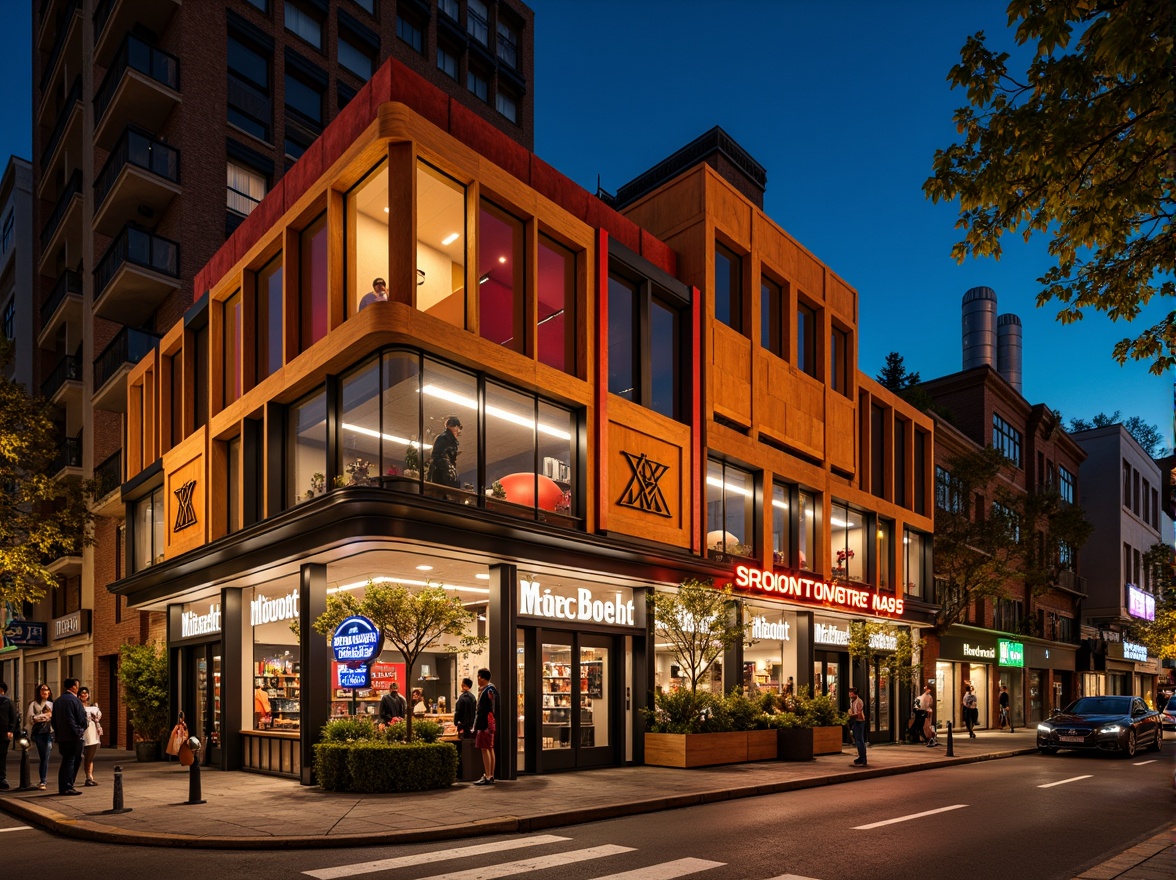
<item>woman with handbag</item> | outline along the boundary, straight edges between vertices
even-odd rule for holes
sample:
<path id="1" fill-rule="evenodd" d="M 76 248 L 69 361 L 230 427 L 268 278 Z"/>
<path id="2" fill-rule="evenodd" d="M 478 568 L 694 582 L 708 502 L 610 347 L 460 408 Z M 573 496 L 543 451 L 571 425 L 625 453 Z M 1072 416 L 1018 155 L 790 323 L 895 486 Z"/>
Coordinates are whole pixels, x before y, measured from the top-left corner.
<path id="1" fill-rule="evenodd" d="M 98 784 L 94 779 L 93 773 L 95 756 L 100 744 L 100 738 L 103 732 L 101 728 L 100 721 L 102 714 L 98 706 L 90 702 L 90 693 L 88 688 L 82 686 L 77 694 L 82 702 L 87 718 L 87 726 L 83 736 L 83 753 L 82 768 L 86 774 L 85 786 L 94 786 Z"/>
<path id="2" fill-rule="evenodd" d="M 37 748 L 39 759 L 39 789 L 46 789 L 47 770 L 52 746 L 52 732 L 51 723 L 53 702 L 50 687 L 46 684 L 40 684 L 37 689 L 37 696 L 29 705 L 26 712 L 26 717 L 31 723 L 30 735 Z"/>

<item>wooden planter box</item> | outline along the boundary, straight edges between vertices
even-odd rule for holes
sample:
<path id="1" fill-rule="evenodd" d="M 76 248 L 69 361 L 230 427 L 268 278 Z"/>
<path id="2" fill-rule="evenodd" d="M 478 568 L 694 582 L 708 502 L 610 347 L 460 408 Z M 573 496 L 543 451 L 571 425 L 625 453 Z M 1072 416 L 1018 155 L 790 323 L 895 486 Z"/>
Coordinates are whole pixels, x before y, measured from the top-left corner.
<path id="1" fill-rule="evenodd" d="M 645 733 L 645 765 L 683 768 L 689 768 L 775 759 L 777 752 L 775 730 L 740 732 L 691 734 L 667 734 Z"/>
<path id="2" fill-rule="evenodd" d="M 784 728 L 776 730 L 778 756 L 779 760 L 799 761 L 810 760 L 816 755 L 840 754 L 842 750 L 842 727 L 817 727 L 815 728 Z"/>
<path id="3" fill-rule="evenodd" d="M 813 755 L 841 754 L 842 750 L 843 730 L 840 726 L 834 727 L 820 727 L 812 728 L 813 740 Z"/>

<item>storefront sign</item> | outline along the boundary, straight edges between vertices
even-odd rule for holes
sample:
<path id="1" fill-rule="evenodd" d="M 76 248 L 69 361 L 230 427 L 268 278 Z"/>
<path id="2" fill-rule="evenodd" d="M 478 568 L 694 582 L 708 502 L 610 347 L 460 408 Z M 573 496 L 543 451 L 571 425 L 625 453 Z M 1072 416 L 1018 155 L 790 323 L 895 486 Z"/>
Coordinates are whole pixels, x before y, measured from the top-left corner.
<path id="1" fill-rule="evenodd" d="M 404 663 L 376 662 L 369 664 L 363 664 L 369 671 L 369 684 L 363 685 L 342 684 L 350 668 L 345 663 L 331 662 L 333 687 L 338 688 L 348 688 L 355 687 L 366 688 L 370 687 L 374 692 L 382 693 L 387 691 L 392 683 L 396 682 L 404 691 L 407 699 L 407 687 L 406 668 Z"/>
<path id="2" fill-rule="evenodd" d="M 751 639 L 758 640 L 790 641 L 790 623 L 786 621 L 776 622 L 771 622 L 765 617 L 761 615 L 754 618 L 751 625 Z"/>
<path id="3" fill-rule="evenodd" d="M 850 632 L 848 625 L 844 627 L 834 624 L 815 622 L 813 640 L 815 644 L 820 644 L 842 646 L 849 646 Z M 869 642 L 870 647 L 876 650 L 893 651 L 897 649 L 897 634 L 874 633 L 870 635 Z"/>
<path id="4" fill-rule="evenodd" d="M 901 617 L 904 609 L 904 599 L 877 593 L 871 590 L 846 584 L 834 584 L 794 574 L 780 573 L 738 565 L 735 570 L 734 586 L 740 588 L 791 601 L 878 616 Z"/>
<path id="5" fill-rule="evenodd" d="M 43 622 L 37 622 L 22 620 L 11 620 L 5 628 L 3 634 L 4 638 L 9 644 L 29 647 L 42 646 L 46 645 L 47 625 Z"/>
<path id="6" fill-rule="evenodd" d="M 963 628 L 953 627 L 948 633 L 939 638 L 940 646 L 939 655 L 941 659 L 982 664 L 996 663 L 997 657 L 997 646 L 995 638 Z"/>
<path id="7" fill-rule="evenodd" d="M 965 642 L 962 647 L 962 653 L 965 658 L 972 659 L 985 659 L 990 660 L 996 658 L 996 649 L 992 648 L 975 645 Z"/>
<path id="8" fill-rule="evenodd" d="M 221 629 L 221 608 L 219 602 L 207 604 L 207 612 L 202 614 L 188 606 L 181 614 L 181 631 L 180 638 L 184 639 L 204 635 L 220 633 Z"/>
<path id="9" fill-rule="evenodd" d="M 1122 646 L 1124 659 L 1132 660 L 1138 662 L 1147 662 L 1148 658 L 1148 654 L 1146 646 L 1127 641 L 1123 641 Z"/>
<path id="10" fill-rule="evenodd" d="M 383 635 L 379 628 L 369 619 L 363 616 L 352 616 L 342 621 L 336 628 L 331 639 L 331 648 L 336 662 L 358 665 L 369 663 L 379 656 L 382 649 Z M 364 687 L 368 685 L 339 685 L 345 687 Z"/>
<path id="11" fill-rule="evenodd" d="M 1008 667 L 1023 668 L 1024 664 L 1024 648 L 1022 643 L 1004 639 L 998 639 L 999 665 Z"/>
<path id="12" fill-rule="evenodd" d="M 346 688 L 357 689 L 370 687 L 370 667 L 366 664 L 362 664 L 357 667 L 343 666 L 339 667 L 336 686 L 340 688 Z"/>
<path id="13" fill-rule="evenodd" d="M 629 626 L 635 626 L 634 600 L 626 600 L 622 591 L 618 590 L 607 600 L 596 599 L 592 591 L 586 588 L 575 589 L 572 595 L 561 595 L 535 581 L 520 581 L 519 615 L 585 623 L 602 623 Z"/>
<path id="14" fill-rule="evenodd" d="M 197 484 L 195 480 L 189 480 L 174 491 L 177 501 L 177 512 L 173 527 L 173 532 L 177 532 L 195 525 L 198 521 L 192 498 Z"/>
<path id="15" fill-rule="evenodd" d="M 1139 589 L 1133 584 L 1127 584 L 1128 606 L 1128 612 L 1130 616 L 1154 622 L 1155 616 L 1155 597 Z"/>
<path id="16" fill-rule="evenodd" d="M 255 598 L 250 603 L 250 622 L 252 626 L 279 621 L 298 618 L 300 614 L 299 605 L 299 591 L 297 587 L 291 592 L 280 598 L 272 599 L 259 592 L 255 594 Z"/>
<path id="17" fill-rule="evenodd" d="M 89 634 L 90 630 L 90 610 L 80 610 L 52 621 L 53 631 L 53 640 L 58 640 L 75 636 Z"/>

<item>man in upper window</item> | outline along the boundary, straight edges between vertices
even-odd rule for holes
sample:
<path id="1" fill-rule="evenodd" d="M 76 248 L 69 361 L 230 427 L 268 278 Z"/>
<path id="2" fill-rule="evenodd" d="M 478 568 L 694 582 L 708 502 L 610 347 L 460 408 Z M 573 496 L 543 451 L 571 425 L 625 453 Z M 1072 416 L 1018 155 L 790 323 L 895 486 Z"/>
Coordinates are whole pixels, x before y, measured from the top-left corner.
<path id="1" fill-rule="evenodd" d="M 457 459 L 459 452 L 459 439 L 462 426 L 457 416 L 453 415 L 447 418 L 445 431 L 433 442 L 430 469 L 428 476 L 430 482 L 457 488 L 459 484 L 458 479 Z"/>
<path id="2" fill-rule="evenodd" d="M 360 302 L 359 307 L 360 311 L 372 303 L 388 301 L 387 286 L 386 281 L 382 278 L 378 277 L 372 281 L 372 291 L 365 295 Z"/>

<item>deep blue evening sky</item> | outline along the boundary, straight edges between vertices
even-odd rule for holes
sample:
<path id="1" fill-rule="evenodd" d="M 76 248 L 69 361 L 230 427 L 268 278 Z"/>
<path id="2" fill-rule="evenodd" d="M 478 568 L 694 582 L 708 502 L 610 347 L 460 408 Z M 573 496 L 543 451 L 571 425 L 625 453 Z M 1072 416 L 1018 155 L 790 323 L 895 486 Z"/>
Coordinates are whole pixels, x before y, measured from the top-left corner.
<path id="1" fill-rule="evenodd" d="M 926 379 L 960 370 L 960 298 L 968 288 L 982 284 L 996 289 L 1000 313 L 1016 312 L 1024 324 L 1024 393 L 1031 403 L 1045 402 L 1069 418 L 1119 410 L 1159 426 L 1172 446 L 1172 377 L 1153 377 L 1139 363 L 1120 368 L 1109 355 L 1114 342 L 1137 331 L 1093 312 L 1081 324 L 1062 327 L 1055 320 L 1056 307 L 1034 308 L 1035 281 L 1049 265 L 1043 240 L 1026 246 L 1007 236 L 1005 258 L 956 264 L 948 253 L 957 236 L 953 206 L 930 204 L 920 192 L 935 149 L 953 142 L 952 111 L 966 100 L 945 81 L 966 35 L 984 29 L 993 43 L 1012 47 L 1001 0 L 744 0 L 730 4 L 689 0 L 531 0 L 536 13 L 535 152 L 582 186 L 612 191 L 717 123 L 768 169 L 765 210 L 777 223 L 860 292 L 860 370 L 876 375 L 888 351 L 897 350 Z M 26 0 L 1 0 L 0 77 L 6 91 L 0 123 L 0 158 L 30 155 L 30 3 Z M 1163 309 L 1153 306 L 1148 313 L 1154 322 Z"/>

